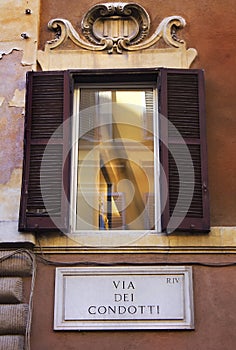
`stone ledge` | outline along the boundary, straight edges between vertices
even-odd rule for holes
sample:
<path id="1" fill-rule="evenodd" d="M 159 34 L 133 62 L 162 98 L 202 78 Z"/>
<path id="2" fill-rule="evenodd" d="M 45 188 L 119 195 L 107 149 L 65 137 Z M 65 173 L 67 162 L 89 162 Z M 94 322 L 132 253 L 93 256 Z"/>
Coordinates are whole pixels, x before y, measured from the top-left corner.
<path id="1" fill-rule="evenodd" d="M 3 335 L 5 336 L 0 336 L 0 350 L 23 350 L 24 348 L 24 336 L 16 335 L 10 336 L 12 335 Z"/>
<path id="2" fill-rule="evenodd" d="M 233 227 L 212 227 L 210 234 L 196 234 L 188 233 L 182 234 L 174 233 L 170 235 L 162 234 L 146 234 L 135 240 L 132 233 L 121 234 L 126 240 L 126 244 L 115 244 L 119 239 L 118 234 L 113 240 L 112 233 L 107 234 L 107 241 L 103 240 L 103 244 L 101 244 L 100 236 L 95 233 L 91 234 L 76 234 L 73 240 L 73 235 L 61 235 L 54 233 L 38 235 L 38 245 L 35 246 L 34 253 L 41 253 L 42 250 L 45 253 L 80 253 L 84 254 L 110 253 L 114 254 L 125 253 L 145 253 L 143 254 L 156 253 L 191 254 L 210 253 L 215 254 L 236 253 L 236 226 Z"/>
<path id="3" fill-rule="evenodd" d="M 6 335 L 11 334 L 20 334 L 24 335 L 25 333 L 26 326 L 27 322 L 28 310 L 28 305 L 26 304 L 22 304 L 10 305 L 6 304 L 4 305 L 0 305 L 0 334 Z"/>
<path id="4" fill-rule="evenodd" d="M 14 251 L 8 250 L 0 250 L 0 261 L 3 257 L 3 259 L 0 264 L 0 276 L 29 276 L 31 275 L 32 267 L 32 262 L 26 254 L 25 256 L 22 252 L 16 253 L 14 255 Z"/>
<path id="5" fill-rule="evenodd" d="M 23 282 L 21 278 L 13 277 L 4 277 L 0 279 L 0 303 L 5 304 L 10 304 L 19 303 L 23 301 Z"/>

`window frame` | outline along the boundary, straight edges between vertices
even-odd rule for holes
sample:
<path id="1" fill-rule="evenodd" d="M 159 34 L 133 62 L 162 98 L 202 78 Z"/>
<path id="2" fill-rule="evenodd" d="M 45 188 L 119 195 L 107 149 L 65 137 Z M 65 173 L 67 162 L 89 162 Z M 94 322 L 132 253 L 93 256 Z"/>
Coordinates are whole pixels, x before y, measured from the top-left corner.
<path id="1" fill-rule="evenodd" d="M 157 83 L 140 81 L 140 79 L 136 79 L 135 85 L 128 83 L 124 84 L 121 80 L 116 86 L 112 83 L 106 84 L 102 83 L 102 77 L 100 83 L 92 84 L 91 83 L 87 84 L 86 83 L 78 84 L 74 90 L 72 131 L 72 139 L 71 162 L 71 196 L 70 225 L 70 231 L 74 234 L 79 234 L 85 232 L 89 234 L 101 233 L 110 232 L 108 233 L 124 234 L 128 233 L 131 234 L 139 231 L 144 233 L 148 230 L 144 228 L 140 229 L 131 229 L 127 230 L 123 229 L 115 230 L 116 229 L 102 231 L 98 229 L 90 230 L 76 229 L 76 222 L 77 202 L 76 198 L 77 194 L 76 190 L 78 185 L 77 180 L 78 170 L 77 163 L 78 165 L 79 133 L 79 129 L 80 119 L 76 112 L 78 109 L 80 89 L 96 89 L 121 91 L 127 89 L 133 91 L 137 89 L 137 91 L 148 89 L 153 89 L 153 136 L 153 154 L 154 180 L 153 178 L 155 195 L 154 203 L 155 219 L 155 229 L 149 229 L 149 233 L 161 233 L 161 200 L 158 196 L 160 193 L 160 175 L 159 142 L 156 141 L 159 136 L 158 125 L 158 111 L 156 107 L 158 104 L 158 98 Z"/>
<path id="2" fill-rule="evenodd" d="M 32 135 L 32 120 L 35 118 L 34 113 L 34 97 L 41 98 L 39 91 L 44 92 L 43 88 L 38 90 L 33 87 L 35 78 L 38 77 L 48 76 L 48 81 L 52 81 L 58 76 L 63 77 L 63 82 L 60 93 L 63 94 L 62 103 L 62 107 L 60 113 L 63 121 L 69 120 L 72 114 L 72 93 L 74 89 L 74 84 L 81 82 L 99 83 L 101 77 L 105 76 L 105 82 L 109 83 L 112 80 L 114 84 L 119 83 L 121 75 L 125 82 L 135 83 L 137 75 L 157 84 L 159 105 L 158 110 L 164 117 L 169 118 L 168 103 L 169 94 L 168 91 L 168 75 L 174 74 L 183 76 L 191 74 L 196 76 L 197 82 L 197 91 L 199 122 L 200 130 L 199 128 L 200 137 L 198 141 L 192 142 L 198 144 L 200 148 L 200 159 L 196 165 L 201 168 L 201 182 L 200 186 L 202 205 L 202 210 L 203 214 L 201 218 L 193 218 L 185 217 L 179 226 L 177 226 L 173 232 L 178 230 L 194 233 L 199 233 L 209 232 L 210 228 L 209 203 L 207 172 L 206 126 L 205 107 L 204 71 L 197 69 L 148 68 L 135 69 L 85 69 L 61 71 L 39 72 L 27 72 L 26 113 L 24 147 L 23 173 L 19 223 L 19 231 L 38 231 L 42 232 L 59 231 L 69 234 L 69 214 L 70 188 L 70 123 L 66 123 L 66 127 L 63 131 L 63 137 L 58 143 L 63 145 L 63 159 L 64 167 L 61 174 L 63 189 L 61 197 L 61 210 L 60 217 L 56 225 L 52 219 L 38 214 L 29 216 L 27 213 L 27 208 L 29 200 L 30 176 L 30 159 L 33 144 L 47 144 L 48 139 L 40 140 L 33 140 Z M 160 124 L 160 130 L 164 143 L 162 142 L 160 148 L 160 162 L 164 168 L 167 179 L 169 174 L 168 153 L 167 146 L 169 141 L 167 126 L 163 121 Z M 162 232 L 172 233 L 168 225 L 170 215 L 170 202 L 169 197 L 165 206 L 162 202 Z M 44 96 L 41 100 L 41 104 L 44 104 Z M 56 98 L 52 91 L 51 98 Z M 37 201 L 37 194 L 33 193 Z M 164 192 L 162 198 L 166 195 Z"/>

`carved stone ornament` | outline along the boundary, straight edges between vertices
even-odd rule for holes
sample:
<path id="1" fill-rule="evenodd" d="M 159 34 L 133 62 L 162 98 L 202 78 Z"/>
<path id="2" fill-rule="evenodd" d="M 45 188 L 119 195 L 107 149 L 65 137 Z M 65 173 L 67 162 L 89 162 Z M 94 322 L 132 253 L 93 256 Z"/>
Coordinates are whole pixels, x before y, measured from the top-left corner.
<path id="1" fill-rule="evenodd" d="M 185 41 L 177 39 L 176 31 L 184 27 L 186 23 L 184 19 L 180 16 L 171 16 L 163 19 L 154 33 L 148 38 L 150 27 L 150 19 L 148 14 L 144 8 L 135 3 L 113 3 L 108 3 L 98 4 L 92 7 L 85 15 L 82 21 L 81 26 L 83 39 L 68 20 L 60 18 L 53 19 L 48 23 L 48 27 L 56 33 L 55 39 L 47 43 L 50 49 L 57 48 L 69 38 L 74 44 L 83 49 L 95 51 L 102 51 L 106 50 L 109 54 L 114 52 L 121 53 L 125 50 L 128 51 L 134 51 L 146 49 L 154 45 L 162 38 L 168 46 L 178 48 L 185 47 Z"/>

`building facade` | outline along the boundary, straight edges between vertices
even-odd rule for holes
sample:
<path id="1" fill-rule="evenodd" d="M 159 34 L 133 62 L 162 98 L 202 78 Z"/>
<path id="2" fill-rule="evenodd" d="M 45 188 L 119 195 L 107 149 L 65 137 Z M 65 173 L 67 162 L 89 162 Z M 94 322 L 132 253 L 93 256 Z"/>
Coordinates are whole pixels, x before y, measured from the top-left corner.
<path id="1" fill-rule="evenodd" d="M 235 11 L 234 2 L 206 1 L 140 1 L 136 3 L 101 3 L 70 0 L 69 6 L 63 1 L 34 0 L 30 1 L 1 1 L 0 73 L 2 78 L 0 98 L 1 158 L 0 191 L 0 349 L 50 349 L 53 345 L 60 349 L 145 349 L 234 349 L 236 344 L 235 327 L 235 299 L 236 199 L 235 131 L 234 66 Z M 174 288 L 172 293 L 160 287 L 159 276 Z M 108 282 L 113 285 L 113 305 L 109 304 Z M 151 288 L 159 293 L 158 306 Z M 81 311 L 81 306 L 87 305 L 87 311 Z"/>

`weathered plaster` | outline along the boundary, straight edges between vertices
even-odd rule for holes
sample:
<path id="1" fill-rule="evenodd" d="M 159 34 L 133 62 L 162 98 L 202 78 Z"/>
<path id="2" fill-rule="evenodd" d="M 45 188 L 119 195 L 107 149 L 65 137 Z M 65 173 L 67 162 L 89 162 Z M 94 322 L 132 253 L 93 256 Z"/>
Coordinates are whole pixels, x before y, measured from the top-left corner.
<path id="1" fill-rule="evenodd" d="M 0 107 L 1 107 L 5 99 L 5 97 L 0 96 Z"/>
<path id="2" fill-rule="evenodd" d="M 6 242 L 27 240 L 27 235 L 24 237 L 17 236 L 17 223 L 19 212 L 19 204 L 21 184 L 21 173 L 23 149 L 24 111 L 25 77 L 28 70 L 33 70 L 36 66 L 36 57 L 38 37 L 40 6 L 40 0 L 0 0 L 0 26 L 4 29 L 0 31 L 0 76 L 1 80 L 0 89 L 0 164 L 1 168 L 0 177 L 0 222 L 1 226 L 0 237 L 0 241 Z M 26 13 L 26 9 L 30 9 L 29 14 Z"/>
<path id="3" fill-rule="evenodd" d="M 14 168 L 18 168 L 22 166 L 22 153 L 23 141 L 24 119 L 22 115 L 24 110 L 23 98 L 25 86 L 25 74 L 28 69 L 20 64 L 22 56 L 22 53 L 17 51 L 13 51 L 12 55 L 4 56 L 0 62 L 1 72 L 1 81 L 3 82 L 0 86 L 0 94 L 2 102 L 0 109 L 0 162 L 1 166 L 0 179 L 0 184 L 5 184 L 10 180 L 11 174 Z"/>
<path id="4" fill-rule="evenodd" d="M 36 52 L 37 48 L 38 34 L 39 12 L 40 0 L 25 0 L 21 1 L 9 0 L 1 0 L 0 7 L 1 16 L 0 19 L 0 27 L 5 29 L 0 32 L 0 60 L 4 55 L 8 55 L 14 51 L 12 50 L 17 50 L 22 51 L 23 55 L 21 61 L 22 65 L 26 65 L 28 66 L 35 65 L 36 59 Z M 29 9 L 31 10 L 31 14 L 26 14 L 24 10 Z M 23 33 L 27 33 L 28 38 L 24 39 L 22 36 Z"/>
<path id="5" fill-rule="evenodd" d="M 18 218 L 19 212 L 20 190 L 21 178 L 22 174 L 22 170 L 18 168 L 15 168 L 12 172 L 10 180 L 5 184 L 0 184 L 0 221 L 6 221 L 17 220 Z"/>
<path id="6" fill-rule="evenodd" d="M 24 108 L 25 104 L 25 89 L 20 90 L 16 89 L 14 93 L 14 95 L 11 101 L 9 101 L 9 107 L 20 107 Z"/>

